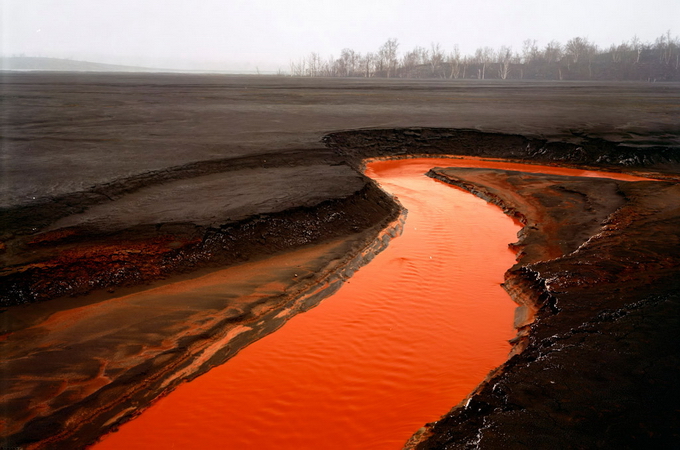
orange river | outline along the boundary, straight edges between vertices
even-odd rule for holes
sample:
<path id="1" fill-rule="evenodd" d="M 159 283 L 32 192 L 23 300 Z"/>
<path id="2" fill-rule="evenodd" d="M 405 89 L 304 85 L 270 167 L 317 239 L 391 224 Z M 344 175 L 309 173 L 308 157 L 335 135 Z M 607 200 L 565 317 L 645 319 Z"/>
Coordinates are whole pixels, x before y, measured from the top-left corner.
<path id="1" fill-rule="evenodd" d="M 308 312 L 295 316 L 278 331 L 248 346 L 228 362 L 181 386 L 116 432 L 108 435 L 92 448 L 99 449 L 399 449 L 416 430 L 439 417 L 464 398 L 483 380 L 490 370 L 504 363 L 511 348 L 507 340 L 514 338 L 513 319 L 514 304 L 501 286 L 504 272 L 514 264 L 515 256 L 507 245 L 515 241 L 520 226 L 502 213 L 500 209 L 466 192 L 423 176 L 432 167 L 484 167 L 578 176 L 609 176 L 626 179 L 630 177 L 568 169 L 466 159 L 421 158 L 368 162 L 366 172 L 409 211 L 403 233 L 348 281 L 339 291 Z"/>

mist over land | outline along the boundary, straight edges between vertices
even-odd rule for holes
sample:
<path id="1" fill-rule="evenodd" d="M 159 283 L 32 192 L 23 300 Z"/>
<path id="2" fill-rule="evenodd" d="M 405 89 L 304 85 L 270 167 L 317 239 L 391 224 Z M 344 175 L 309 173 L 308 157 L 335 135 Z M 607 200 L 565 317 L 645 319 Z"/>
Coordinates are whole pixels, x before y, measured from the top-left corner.
<path id="1" fill-rule="evenodd" d="M 67 59 L 43 57 L 11 56 L 13 57 L 0 57 L 0 70 L 9 71 L 34 71 L 57 72 L 114 72 L 137 73 L 210 73 L 233 74 L 250 74 L 249 72 L 243 71 L 211 70 L 191 70 L 171 69 L 160 67 L 149 67 L 129 66 Z M 259 72 L 262 74 L 268 74 L 265 72 Z M 256 71 L 251 74 L 259 73 Z"/>
<path id="2" fill-rule="evenodd" d="M 337 59 L 345 47 L 363 55 L 374 52 L 389 38 L 397 38 L 400 52 L 438 44 L 447 55 L 457 46 L 462 55 L 474 55 L 477 49 L 509 47 L 521 53 L 525 39 L 535 40 L 541 50 L 552 41 L 565 44 L 574 37 L 582 37 L 602 49 L 628 41 L 635 35 L 643 43 L 651 43 L 669 30 L 676 32 L 680 3 L 663 0 L 617 2 L 606 0 L 595 2 L 584 0 L 565 2 L 529 0 L 521 2 L 490 1 L 475 3 L 456 0 L 448 2 L 433 0 L 386 1 L 374 4 L 356 0 L 333 4 L 304 0 L 274 2 L 266 0 L 223 2 L 206 0 L 194 5 L 185 2 L 151 0 L 143 2 L 128 0 L 109 2 L 34 0 L 30 1 L 6 0 L 0 6 L 2 14 L 2 56 L 48 57 L 138 67 L 199 71 L 237 71 L 245 73 L 290 71 L 290 61 L 298 61 L 313 51 L 324 60 Z"/>
<path id="3" fill-rule="evenodd" d="M 256 70 L 250 74 L 313 77 L 412 78 L 504 80 L 550 80 L 651 81 L 680 81 L 680 39 L 669 30 L 651 42 L 644 42 L 635 36 L 629 40 L 602 48 L 585 37 L 574 37 L 563 44 L 553 40 L 542 48 L 534 38 L 525 40 L 520 51 L 504 45 L 497 49 L 479 46 L 473 54 L 462 54 L 457 44 L 450 51 L 433 42 L 429 47 L 417 46 L 411 50 L 401 50 L 399 40 L 391 37 L 375 51 L 363 54 L 350 48 L 343 48 L 339 58 L 325 58 L 315 52 L 290 63 L 288 71 L 271 72 Z M 188 70 L 127 66 L 68 60 L 56 58 L 15 56 L 0 58 L 0 69 L 20 71 L 131 72 L 162 72 L 248 74 L 244 71 L 205 70 Z"/>

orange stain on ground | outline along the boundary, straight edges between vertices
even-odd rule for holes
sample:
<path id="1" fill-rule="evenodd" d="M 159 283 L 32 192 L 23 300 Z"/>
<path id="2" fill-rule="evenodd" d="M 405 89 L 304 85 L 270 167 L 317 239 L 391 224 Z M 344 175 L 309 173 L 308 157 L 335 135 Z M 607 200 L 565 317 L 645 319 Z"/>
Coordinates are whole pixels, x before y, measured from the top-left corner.
<path id="1" fill-rule="evenodd" d="M 422 158 L 368 162 L 365 172 L 399 200 L 408 212 L 403 234 L 354 275 L 342 288 L 315 308 L 290 320 L 283 328 L 249 346 L 225 364 L 180 387 L 94 446 L 98 449 L 178 449 L 182 448 L 223 449 L 399 449 L 420 426 L 441 416 L 473 390 L 491 370 L 506 361 L 510 348 L 507 341 L 514 337 L 513 316 L 515 305 L 501 287 L 504 273 L 515 261 L 508 244 L 516 241 L 517 225 L 497 208 L 468 193 L 423 176 L 431 167 L 488 167 L 577 176 L 597 176 L 577 170 L 472 160 Z"/>

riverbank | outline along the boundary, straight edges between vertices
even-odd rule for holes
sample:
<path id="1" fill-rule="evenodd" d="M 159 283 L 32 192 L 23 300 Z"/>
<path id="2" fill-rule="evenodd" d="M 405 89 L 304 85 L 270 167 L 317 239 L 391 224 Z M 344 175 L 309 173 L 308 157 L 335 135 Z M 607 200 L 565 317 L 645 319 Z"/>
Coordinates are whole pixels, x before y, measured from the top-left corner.
<path id="1" fill-rule="evenodd" d="M 456 435 L 452 443 L 440 440 L 458 431 L 450 425 L 453 416 L 464 414 L 464 424 L 476 440 L 480 420 L 485 421 L 488 408 L 470 409 L 489 386 L 502 384 L 516 396 L 515 381 L 521 390 L 528 379 L 532 392 L 544 383 L 557 384 L 544 376 L 545 366 L 534 362 L 551 356 L 548 365 L 564 374 L 564 363 L 579 367 L 575 374 L 565 374 L 562 400 L 551 391 L 550 400 L 572 405 L 569 413 L 562 405 L 558 415 L 570 423 L 578 419 L 590 425 L 613 419 L 598 411 L 598 418 L 583 417 L 582 409 L 601 407 L 597 401 L 622 402 L 615 414 L 624 415 L 640 399 L 634 391 L 583 399 L 570 394 L 575 390 L 604 392 L 601 386 L 590 386 L 648 364 L 636 350 L 626 360 L 585 371 L 579 365 L 584 353 L 601 351 L 602 335 L 625 335 L 638 325 L 610 319 L 628 316 L 630 310 L 654 318 L 644 305 L 659 306 L 648 299 L 650 283 L 661 292 L 673 292 L 678 267 L 676 241 L 678 183 L 659 181 L 628 181 L 593 178 L 593 174 L 554 167 L 527 166 L 533 173 L 497 169 L 435 168 L 428 175 L 469 191 L 498 206 L 524 225 L 520 241 L 513 245 L 520 260 L 506 275 L 505 288 L 520 305 L 514 317 L 518 335 L 512 342 L 514 356 L 449 416 L 430 427 L 429 438 L 417 448 L 443 448 L 450 445 L 465 445 L 471 437 Z M 217 322 L 205 324 L 207 317 L 214 317 L 218 307 L 213 296 L 195 288 L 217 292 L 205 278 L 190 281 L 187 289 L 176 283 L 141 294 L 158 300 L 141 307 L 135 296 L 113 296 L 107 301 L 58 312 L 47 308 L 29 324 L 24 313 L 16 309 L 5 312 L 8 323 L 21 324 L 3 343 L 11 365 L 23 360 L 23 369 L 12 366 L 9 370 L 34 380 L 31 397 L 49 405 L 69 397 L 74 406 L 31 421 L 25 432 L 33 438 L 39 435 L 34 427 L 51 423 L 70 423 L 65 413 L 91 417 L 80 426 L 55 433 L 55 428 L 44 427 L 51 435 L 40 446 L 78 446 L 141 411 L 144 403 L 230 358 L 243 347 L 278 328 L 293 315 L 314 305 L 381 247 L 359 251 L 371 238 L 355 238 L 309 249 L 313 252 L 291 268 L 296 252 L 284 253 L 280 270 L 267 261 L 265 270 L 274 278 L 265 282 L 256 262 L 245 266 L 251 282 L 238 266 L 222 275 L 218 292 L 235 291 L 227 285 L 238 279 L 240 297 L 225 299 Z M 533 394 L 520 396 L 524 403 L 508 406 L 505 391 L 501 397 L 492 389 L 495 410 L 531 415 L 544 406 Z M 672 417 L 672 411 L 661 408 L 641 423 L 645 430 L 656 430 L 652 445 L 674 437 L 664 436 L 665 426 L 658 416 Z M 144 337 L 151 331 L 139 326 L 130 335 L 130 312 L 147 322 L 143 310 L 156 311 L 150 326 L 163 343 Z M 663 371 L 647 377 L 646 386 L 660 384 L 672 398 L 674 390 L 663 377 L 669 375 Z M 573 440 L 560 439 L 571 447 L 598 434 L 589 428 L 581 437 L 565 424 Z M 104 345 L 103 339 L 87 337 L 94 332 L 118 343 L 109 353 L 90 352 Z M 626 435 L 601 437 L 606 443 L 640 438 L 631 423 Z M 101 392 L 112 390 L 126 394 L 107 404 L 102 402 Z M 71 373 L 86 381 L 67 382 L 67 388 L 59 388 L 48 379 L 67 380 Z M 440 158 L 438 164 L 503 164 Z M 505 434 L 524 427 L 523 419 L 515 422 L 504 420 Z M 82 360 L 56 368 L 54 362 L 70 354 Z M 108 378 L 118 372 L 120 383 L 102 380 L 102 361 Z M 599 336 L 591 342 L 584 340 L 585 328 Z M 651 325 L 670 333 L 672 329 L 657 320 Z M 31 367 L 41 373 L 53 366 L 50 377 L 30 373 Z M 142 352 L 131 359 L 130 346 L 141 346 Z M 358 263 L 340 263 L 353 254 L 359 255 Z M 561 360 L 565 346 L 577 354 Z M 111 331 L 104 332 L 99 321 L 106 319 Z M 540 174 L 544 170 L 572 175 L 568 176 Z M 633 176 L 613 173 L 614 177 L 635 180 Z M 189 305 L 196 311 L 190 319 L 186 314 Z M 624 280 L 628 296 L 619 295 Z M 629 281 L 632 272 L 645 277 Z M 150 362 L 143 375 L 133 375 Z M 644 343 L 656 342 L 654 337 L 645 336 Z M 117 338 L 122 325 L 126 338 Z M 57 351 L 68 342 L 67 353 Z M 183 310 L 183 320 L 172 317 Z M 328 286 L 315 294 L 316 285 Z M 619 351 L 616 342 L 610 343 L 615 352 Z M 554 283 L 568 286 L 555 290 Z M 672 347 L 661 350 L 672 355 Z M 336 262 L 324 269 L 329 259 Z M 178 347 L 188 350 L 176 354 Z"/>
<path id="2" fill-rule="evenodd" d="M 680 184 L 654 181 L 625 182 L 600 179 L 580 179 L 481 169 L 437 169 L 430 171 L 429 176 L 460 187 L 501 206 L 508 213 L 521 217 L 526 226 L 517 247 L 522 250 L 518 263 L 506 273 L 505 288 L 520 306 L 515 323 L 520 328 L 513 356 L 486 379 L 472 395 L 437 422 L 427 425 L 406 447 L 419 449 L 498 448 L 672 448 L 680 441 L 677 405 L 680 395 L 675 375 L 680 355 L 678 341 L 680 246 L 677 235 L 680 228 Z"/>
<path id="3" fill-rule="evenodd" d="M 137 415 L 157 398 L 229 359 L 249 344 L 276 330 L 296 314 L 307 310 L 332 293 L 357 270 L 380 252 L 401 229 L 400 209 L 392 203 L 372 184 L 338 202 L 326 201 L 314 207 L 286 212 L 285 218 L 260 216 L 238 227 L 245 235 L 238 235 L 228 228 L 222 231 L 228 240 L 247 250 L 237 255 L 239 265 L 226 258 L 233 258 L 233 248 L 215 246 L 219 251 L 212 263 L 193 273 L 163 281 L 145 280 L 151 285 L 95 291 L 88 295 L 14 306 L 3 311 L 0 372 L 3 376 L 2 419 L 4 441 L 12 446 L 35 448 L 82 448 L 121 423 Z M 91 279 L 109 268 L 79 251 L 75 264 Z M 145 265 L 154 266 L 154 252 L 139 251 Z M 61 243 L 67 250 L 77 245 L 92 245 L 87 241 Z M 129 245 L 113 239 L 110 247 Z M 59 281 L 44 273 L 45 281 Z M 219 263 L 232 268 L 218 270 Z M 59 275 L 62 267 L 53 262 Z"/>

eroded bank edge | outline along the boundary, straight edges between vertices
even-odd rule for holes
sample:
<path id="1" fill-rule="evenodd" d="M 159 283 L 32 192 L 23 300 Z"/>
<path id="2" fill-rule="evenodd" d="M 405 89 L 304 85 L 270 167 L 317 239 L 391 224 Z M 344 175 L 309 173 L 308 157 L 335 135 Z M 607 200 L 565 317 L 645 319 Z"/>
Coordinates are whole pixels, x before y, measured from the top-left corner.
<path id="1" fill-rule="evenodd" d="M 517 332 L 516 337 L 509 341 L 511 348 L 506 361 L 499 366 L 491 370 L 483 380 L 469 394 L 441 418 L 453 414 L 458 410 L 466 410 L 482 390 L 503 374 L 506 364 L 512 357 L 521 353 L 529 343 L 530 325 L 534 322 L 537 311 L 542 308 L 551 308 L 555 302 L 545 284 L 545 280 L 538 274 L 522 264 L 519 255 L 517 263 L 506 271 L 505 280 L 502 286 L 512 300 L 518 305 L 515 310 L 513 325 Z M 518 242 L 508 244 L 512 248 L 521 249 L 526 235 L 527 218 L 518 207 L 507 203 L 482 185 L 456 178 L 447 177 L 433 168 L 428 171 L 425 175 L 431 178 L 462 189 L 491 204 L 498 206 L 505 214 L 521 223 L 522 227 L 518 233 Z M 415 432 L 404 445 L 403 450 L 415 450 L 435 435 L 434 426 L 437 422 L 426 424 Z M 387 157 L 375 159 L 395 159 Z M 450 157 L 454 157 L 459 155 L 445 155 Z"/>
<path id="2" fill-rule="evenodd" d="M 381 157 L 413 157 L 417 155 L 428 155 L 433 156 L 450 155 L 505 159 L 530 164 L 556 164 L 560 166 L 625 171 L 652 171 L 656 177 L 678 180 L 680 170 L 680 147 L 664 146 L 634 147 L 587 136 L 578 136 L 575 142 L 552 141 L 546 138 L 481 131 L 474 129 L 437 128 L 427 127 L 411 127 L 407 128 L 373 128 L 339 131 L 327 134 L 321 140 L 352 165 L 360 166 L 363 159 Z"/>
<path id="3" fill-rule="evenodd" d="M 57 253 L 47 259 L 0 270 L 0 306 L 9 306 L 85 294 L 95 290 L 138 285 L 207 267 L 225 267 L 251 259 L 358 232 L 384 220 L 395 206 L 370 180 L 366 179 L 362 188 L 353 194 L 343 198 L 325 200 L 312 207 L 299 206 L 272 213 L 254 215 L 247 219 L 219 227 L 200 227 L 190 223 L 150 225 L 101 235 L 79 234 L 62 238 L 55 236 L 56 241 L 20 244 L 30 250 L 37 250 L 63 247 L 69 251 Z"/>
<path id="4" fill-rule="evenodd" d="M 191 360 L 176 368 L 174 374 L 157 381 L 151 386 L 143 386 L 139 388 L 139 394 L 149 401 L 142 407 L 136 407 L 132 410 L 122 406 L 117 408 L 120 412 L 117 416 L 107 420 L 101 428 L 94 428 L 97 437 L 136 417 L 155 401 L 175 389 L 179 384 L 191 380 L 224 363 L 250 344 L 277 330 L 293 317 L 318 305 L 321 301 L 335 293 L 354 272 L 370 262 L 373 257 L 385 249 L 393 238 L 401 234 L 407 213 L 406 209 L 401 209 L 399 216 L 388 224 L 385 228 L 371 230 L 372 239 L 367 239 L 366 244 L 346 261 L 324 274 L 321 278 L 309 283 L 298 291 L 289 294 L 281 306 L 254 320 L 247 324 L 240 324 L 237 330 L 231 329 L 222 333 L 210 342 L 202 346 L 201 350 L 192 355 Z M 76 445 L 93 443 L 80 440 L 72 442 Z M 101 422 L 103 418 L 97 418 L 97 422 Z"/>

